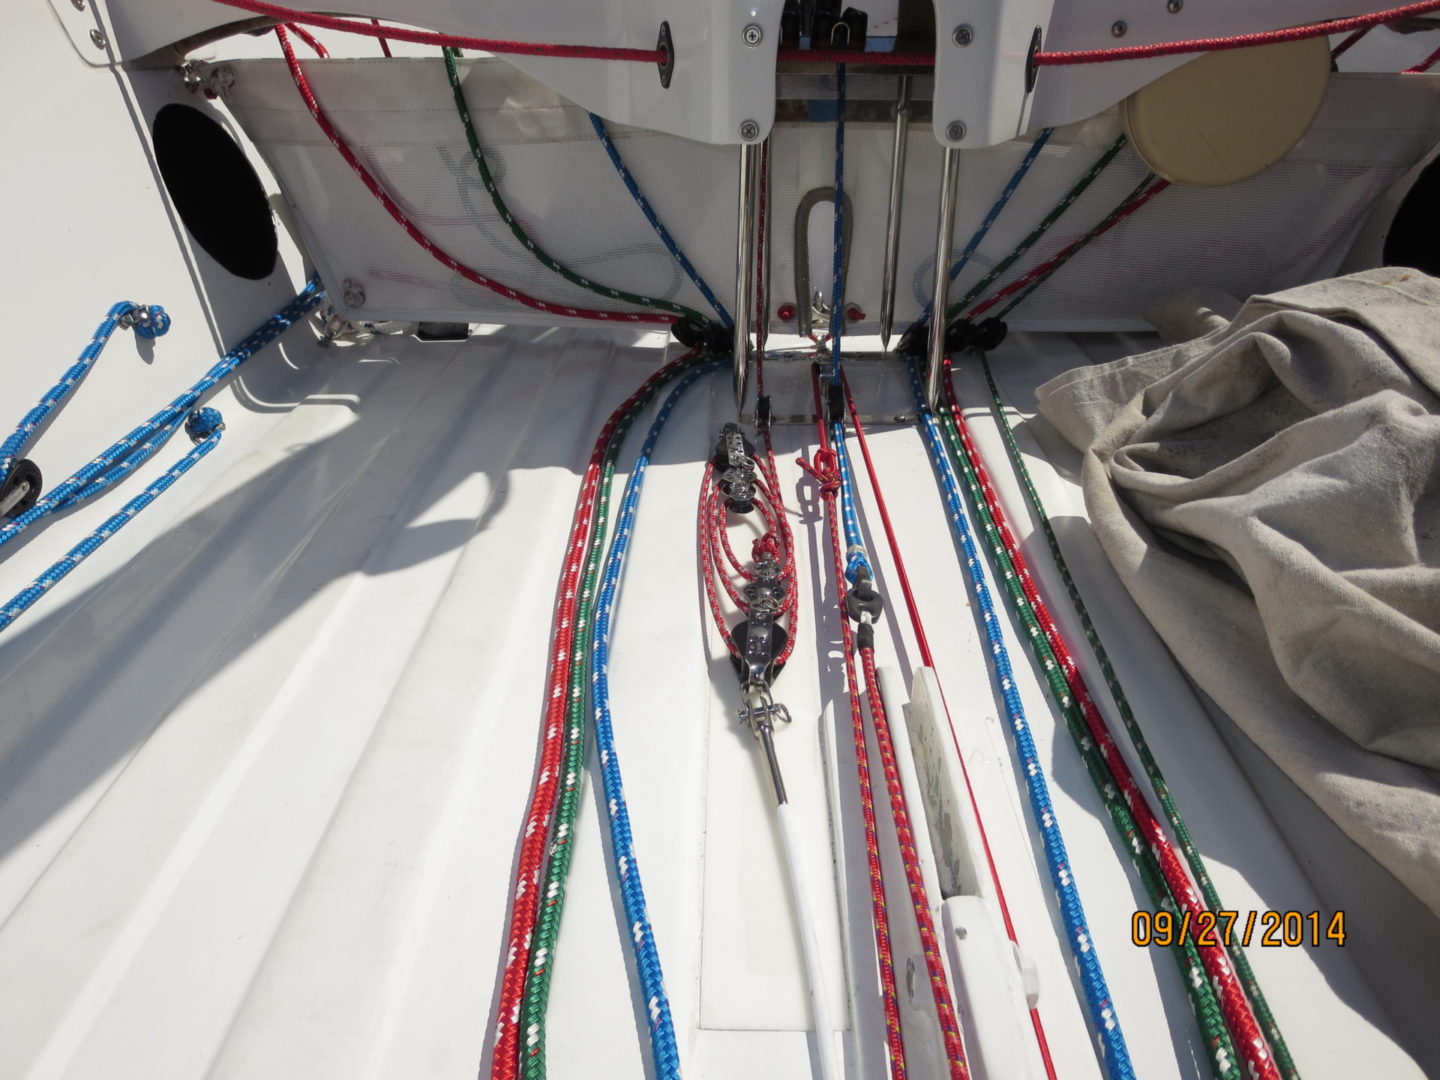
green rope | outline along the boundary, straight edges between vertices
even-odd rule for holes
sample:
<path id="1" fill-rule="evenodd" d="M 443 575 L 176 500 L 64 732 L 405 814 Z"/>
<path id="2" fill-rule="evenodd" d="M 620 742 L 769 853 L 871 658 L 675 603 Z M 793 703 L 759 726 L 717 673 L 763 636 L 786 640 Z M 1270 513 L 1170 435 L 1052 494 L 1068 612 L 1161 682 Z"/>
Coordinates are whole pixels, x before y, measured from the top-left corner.
<path id="1" fill-rule="evenodd" d="M 948 409 L 936 409 L 950 454 L 962 473 L 971 504 L 972 518 L 982 530 L 997 573 L 1002 578 L 1013 610 L 1019 618 L 1030 648 L 1082 757 L 1085 767 L 1111 818 L 1153 903 L 1160 909 L 1176 912 L 1178 907 L 1151 851 L 1142 841 L 1129 808 L 1123 800 L 1094 741 L 1032 607 L 986 503 L 979 481 L 962 443 L 955 422 Z M 1212 1071 L 1217 1080 L 1239 1077 L 1240 1062 L 1216 997 L 1193 942 L 1187 939 L 1172 952 L 1209 1051 Z"/>
<path id="2" fill-rule="evenodd" d="M 701 327 L 711 321 L 694 309 L 669 301 L 628 292 L 592 280 L 566 267 L 541 247 L 515 218 L 507 206 L 489 169 L 472 120 L 462 88 L 456 63 L 456 49 L 443 49 L 446 70 L 457 110 L 482 182 L 498 214 L 519 243 L 546 268 L 582 288 L 612 300 L 665 311 L 693 320 Z"/>
<path id="3" fill-rule="evenodd" d="M 585 731 L 590 719 L 591 658 L 594 610 L 598 598 L 596 586 L 607 537 L 610 497 L 618 457 L 633 422 L 662 389 L 658 383 L 635 403 L 617 424 L 604 455 L 594 519 L 575 616 L 575 633 L 572 649 L 576 658 L 585 657 L 585 663 L 573 662 L 567 688 L 566 745 L 561 788 L 554 819 L 554 831 L 531 949 L 532 957 L 544 955 L 543 966 L 530 968 L 521 1009 L 521 1069 L 524 1080 L 542 1080 L 546 1075 L 546 1015 L 581 797 L 581 782 L 585 767 Z M 698 355 L 691 365 L 676 369 L 676 378 L 695 364 L 709 362 L 710 358 Z M 530 1031 L 537 1033 L 535 1042 L 530 1044 Z"/>
<path id="4" fill-rule="evenodd" d="M 1136 718 L 1067 563 L 1047 513 L 1017 443 L 1002 398 L 987 357 L 981 353 L 981 362 L 991 396 L 991 406 L 1006 448 L 1035 519 L 1043 533 L 1050 552 L 1134 748 L 1209 909 L 1224 910 L 1224 906 Z M 1229 955 L 1271 1046 L 1278 1067 L 1286 1080 L 1299 1080 L 1299 1074 L 1284 1039 L 1242 948 L 1231 948 Z"/>
<path id="5" fill-rule="evenodd" d="M 1128 142 L 1126 135 L 1121 134 L 1077 181 L 1063 197 L 1020 243 L 1015 249 L 997 264 L 958 301 L 950 305 L 946 313 L 947 320 L 957 316 L 990 287 L 1033 246 L 1107 168 Z"/>

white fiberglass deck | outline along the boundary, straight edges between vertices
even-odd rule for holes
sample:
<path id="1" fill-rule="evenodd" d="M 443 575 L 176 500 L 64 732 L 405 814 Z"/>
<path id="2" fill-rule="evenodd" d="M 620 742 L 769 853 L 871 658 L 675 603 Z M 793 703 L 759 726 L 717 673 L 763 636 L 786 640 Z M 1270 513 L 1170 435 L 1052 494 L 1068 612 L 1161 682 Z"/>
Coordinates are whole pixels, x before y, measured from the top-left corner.
<path id="1" fill-rule="evenodd" d="M 0 654 L 5 720 L 0 778 L 0 1006 L 9 1019 L 0 1072 L 17 1076 L 465 1076 L 486 1054 L 515 844 L 535 756 L 552 594 L 581 466 L 604 414 L 660 360 L 659 339 L 506 329 L 459 345 L 390 338 L 323 351 L 291 335 L 284 350 L 309 390 L 274 413 L 221 401 L 232 426 L 221 449 L 119 551 L 100 555 L 6 635 Z M 662 438 L 642 503 L 611 665 L 617 730 L 640 853 L 687 1066 L 700 1077 L 808 1076 L 807 1009 L 796 936 L 755 752 L 733 717 L 736 684 L 705 616 L 694 560 L 694 506 L 702 461 L 731 406 L 728 378 L 714 375 L 690 393 Z M 1065 476 L 1042 467 L 1039 481 L 1138 711 L 1228 904 L 1243 911 L 1348 906 L 1356 895 L 1316 894 L 1343 842 L 1307 814 L 1288 844 L 1229 750 L 1107 568 Z M 1075 996 L 962 576 L 918 433 L 897 426 L 873 430 L 873 445 L 1026 954 L 1040 967 L 1040 1006 L 1063 1077 L 1100 1075 Z M 1386 1011 L 1434 999 L 1434 926 L 1387 892 L 1376 907 L 1350 907 L 1347 948 L 1250 950 L 1305 1076 L 1420 1076 L 1381 1030 L 1397 1029 L 1435 1061 L 1417 1017 Z M 1014 642 L 1017 670 L 1100 952 L 1140 1076 L 1202 1076 L 1204 1064 L 1172 959 L 1130 944 L 1130 914 L 1143 901 L 1069 741 Z M 550 1051 L 553 1076 L 645 1076 L 642 1033 L 591 782 L 556 968 Z M 823 709 L 844 705 L 821 527 L 793 458 L 814 448 L 811 428 L 779 427 L 782 481 L 798 526 L 802 606 L 798 649 L 776 688 L 797 719 L 779 746 L 817 870 L 831 861 L 819 727 Z M 996 358 L 1008 390 L 1023 403 L 1026 385 L 1087 359 L 1071 338 L 1019 337 Z M 852 376 L 868 413 L 904 408 L 897 369 L 858 361 Z M 77 513 L 7 562 L 6 581 L 22 582 L 82 523 Z M 835 896 L 822 889 L 819 919 L 838 1017 L 845 1016 Z M 803 404 L 804 364 L 771 365 L 781 413 Z M 857 1076 L 879 1076 L 878 1013 L 869 1013 Z M 907 626 L 881 646 L 905 671 L 917 661 Z M 903 624 L 887 554 L 875 549 L 893 628 Z M 984 450 L 1005 474 L 988 416 L 975 416 Z M 252 371 L 251 387 L 287 366 L 272 353 Z M 842 805 L 854 801 L 842 754 Z M 863 914 L 863 879 L 846 882 Z M 1006 486 L 1022 534 L 1029 521 Z M 179 520 L 141 549 L 168 515 Z"/>
<path id="2" fill-rule="evenodd" d="M 301 327 L 252 361 L 215 400 L 228 424 L 221 447 L 0 638 L 0 1077 L 468 1078 L 487 1057 L 515 845 L 535 759 L 551 601 L 579 473 L 601 419 L 661 358 L 657 340 L 595 331 L 504 329 L 455 345 L 392 338 L 322 350 Z M 688 1076 L 719 1080 L 809 1077 L 808 1015 L 795 929 L 754 750 L 734 720 L 735 682 L 707 623 L 694 561 L 694 511 L 700 463 L 731 407 L 725 378 L 692 390 L 662 439 L 641 510 L 613 648 L 616 721 L 636 835 Z M 7 252 L 0 269 L 6 328 L 2 404 L 16 419 L 71 360 L 111 302 L 124 297 L 168 306 L 176 327 L 151 348 L 122 333 L 32 454 L 53 481 L 177 393 L 296 290 L 304 261 L 278 194 L 282 266 L 260 283 L 229 277 L 175 223 L 142 148 L 156 103 L 183 96 L 171 71 L 114 72 L 81 66 L 50 10 L 31 2 L 13 12 L 15 49 L 0 74 L 12 107 L 0 115 Z M 1328 824 L 1267 762 L 1205 713 L 1090 538 L 1071 478 L 1076 461 L 1037 423 L 1020 433 L 1086 598 L 1229 908 L 1347 911 L 1345 949 L 1251 949 L 1251 958 L 1306 1078 L 1440 1076 L 1440 931 L 1434 918 Z M 923 446 L 913 428 L 875 426 L 872 442 L 1024 949 L 1039 970 L 1040 1008 L 1064 1080 L 1099 1076 L 972 613 Z M 1018 678 L 1137 1073 L 1146 1079 L 1208 1075 L 1172 959 L 1130 945 L 1130 915 L 1142 899 L 1077 757 L 1016 643 Z M 643 1029 L 590 783 L 555 976 L 549 1059 L 554 1080 L 646 1077 Z M 797 719 L 779 747 L 816 871 L 830 864 L 820 719 L 842 696 L 821 526 L 812 503 L 796 501 L 796 454 L 813 450 L 812 428 L 780 427 L 781 474 L 798 529 L 802 606 L 797 653 L 776 688 Z M 1146 339 L 1016 336 L 996 358 L 1005 391 L 1027 412 L 1033 385 L 1076 364 L 1145 347 Z M 115 495 L 52 521 L 0 561 L 3 587 L 17 591 L 183 451 L 179 438 Z M 883 1077 L 876 1010 L 845 1014 L 836 895 L 822 890 L 819 918 L 837 1012 L 864 1039 L 844 1042 L 859 1080 Z M 1060 596 L 968 372 L 960 387 L 1013 516 L 1051 595 Z M 880 640 L 888 663 L 907 673 L 917 659 L 886 552 L 872 549 L 891 608 Z M 897 372 L 857 363 L 851 374 L 867 413 L 904 408 Z M 853 777 L 842 750 L 835 783 L 841 820 L 853 819 Z M 852 873 L 845 892 L 864 916 L 864 881 Z"/>

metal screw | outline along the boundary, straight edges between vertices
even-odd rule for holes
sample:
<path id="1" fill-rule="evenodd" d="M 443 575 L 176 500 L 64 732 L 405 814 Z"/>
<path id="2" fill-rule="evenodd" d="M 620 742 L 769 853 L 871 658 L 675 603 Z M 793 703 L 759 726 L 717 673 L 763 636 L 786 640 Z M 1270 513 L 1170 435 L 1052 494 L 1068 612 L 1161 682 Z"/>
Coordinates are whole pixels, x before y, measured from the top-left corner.
<path id="1" fill-rule="evenodd" d="M 947 127 L 945 132 L 947 140 L 951 142 L 958 142 L 964 139 L 966 132 L 966 126 L 963 122 L 957 121 L 953 121 Z"/>
<path id="2" fill-rule="evenodd" d="M 357 280 L 353 278 L 345 278 L 342 284 L 342 292 L 346 307 L 352 309 L 362 307 L 366 301 L 366 295 L 363 285 Z"/>
<path id="3" fill-rule="evenodd" d="M 744 120 L 739 127 L 739 133 L 743 141 L 753 141 L 760 135 L 760 126 L 755 120 Z"/>
<path id="4" fill-rule="evenodd" d="M 108 41 L 105 34 L 100 29 L 92 29 L 89 35 L 92 42 L 96 47 L 103 50 L 107 47 Z"/>
<path id="5" fill-rule="evenodd" d="M 956 27 L 952 35 L 952 39 L 955 45 L 962 48 L 969 46 L 974 41 L 974 32 L 972 27 L 968 24 L 962 24 Z"/>
<path id="6" fill-rule="evenodd" d="M 1177 13 L 1183 9 L 1183 0 L 1168 0 L 1167 9 L 1170 13 Z"/>
<path id="7" fill-rule="evenodd" d="M 1122 37 L 1128 32 L 1128 24 L 1123 20 L 1118 20 L 1111 26 L 1111 32 L 1114 37 Z"/>
<path id="8" fill-rule="evenodd" d="M 85 7 L 85 0 L 70 0 L 77 11 L 83 11 Z"/>
<path id="9" fill-rule="evenodd" d="M 746 45 L 753 48 L 759 45 L 763 39 L 763 29 L 757 24 L 752 23 L 746 26 L 741 34 Z"/>

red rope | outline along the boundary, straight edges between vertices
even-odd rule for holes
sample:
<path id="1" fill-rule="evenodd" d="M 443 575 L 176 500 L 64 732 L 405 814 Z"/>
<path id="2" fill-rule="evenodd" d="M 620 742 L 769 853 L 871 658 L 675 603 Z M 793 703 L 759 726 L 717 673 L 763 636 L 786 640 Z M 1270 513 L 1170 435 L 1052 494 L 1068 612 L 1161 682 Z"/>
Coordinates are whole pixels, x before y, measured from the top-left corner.
<path id="1" fill-rule="evenodd" d="M 409 218 L 343 139 L 320 105 L 302 70 L 283 26 L 276 26 L 275 30 L 296 88 L 318 125 L 338 152 L 391 217 L 428 253 L 440 263 L 463 277 L 508 299 L 550 314 L 591 320 L 669 324 L 675 320 L 671 315 L 648 312 L 625 312 L 597 310 L 543 301 L 494 280 L 464 264 L 434 243 Z"/>
<path id="2" fill-rule="evenodd" d="M 1158 820 L 1154 815 L 1097 706 L 1078 667 L 1033 580 L 1026 561 L 1009 528 L 1007 518 L 980 455 L 972 439 L 950 377 L 943 380 L 946 403 L 997 530 L 1026 597 L 1072 693 L 1083 714 L 1088 729 L 1179 907 L 1193 918 L 1206 908 Z M 1217 994 L 1222 1012 L 1250 1076 L 1258 1080 L 1280 1080 L 1280 1075 L 1224 948 L 1195 941 L 1203 964 Z"/>
<path id="3" fill-rule="evenodd" d="M 419 44 L 472 49 L 500 54 L 607 60 L 658 64 L 664 60 L 663 50 L 541 43 L 531 43 L 453 35 L 394 27 L 387 27 L 290 8 L 260 0 L 213 0 L 215 2 L 273 18 L 282 23 L 297 23 L 381 39 L 387 38 Z"/>
<path id="4" fill-rule="evenodd" d="M 917 926 L 934 1004 L 946 1051 L 951 1080 L 969 1080 L 969 1074 L 950 987 L 941 955 L 904 790 L 901 782 L 887 716 L 880 691 L 873 646 L 859 649 L 876 742 L 889 799 L 894 828 Z"/>
<path id="5" fill-rule="evenodd" d="M 846 377 L 842 372 L 847 404 L 867 473 L 915 636 L 922 663 L 936 673 L 938 687 L 938 672 L 914 595 L 887 505 L 870 451 L 866 434 Z M 987 833 L 950 712 L 941 686 L 941 702 L 951 734 L 956 755 L 977 826 L 980 841 L 1006 932 L 1010 940 L 1018 945 L 1018 939 Z M 1058 1080 L 1039 1009 L 1032 1006 L 1029 1011 L 1043 1064 L 1049 1080 Z"/>
<path id="6" fill-rule="evenodd" d="M 1025 274 L 970 309 L 967 317 L 973 319 L 1004 299 L 1044 276 L 1068 259 L 1082 246 L 1096 239 L 1135 212 L 1171 185 L 1170 181 L 1158 180 L 1144 191 L 1118 209 L 1092 234 L 1083 235 L 1044 262 L 1037 265 Z"/>
<path id="7" fill-rule="evenodd" d="M 823 419 L 817 369 L 812 378 L 820 448 L 814 463 L 805 467 L 817 481 L 825 507 L 840 623 L 848 699 L 850 709 L 871 894 L 872 916 L 880 978 L 891 1080 L 905 1080 L 908 1076 L 900 1017 L 883 870 L 880 855 L 866 733 L 854 661 L 854 635 L 844 608 L 846 585 L 843 557 L 844 545 L 841 535 L 836 504 L 840 481 Z"/>
<path id="8" fill-rule="evenodd" d="M 1032 59 L 1037 66 L 1062 66 L 1100 63 L 1167 56 L 1180 54 L 1229 50 L 1280 42 L 1306 39 L 1353 31 L 1440 10 L 1440 0 L 1422 1 L 1367 14 L 1283 29 L 1225 37 L 1207 38 L 1114 48 L 1063 52 L 1037 52 Z"/>
<path id="9" fill-rule="evenodd" d="M 1422 73 L 1426 72 L 1440 60 L 1440 48 L 1438 48 L 1419 63 L 1411 67 L 1403 70 L 1406 73 Z"/>
<path id="10" fill-rule="evenodd" d="M 380 47 L 384 56 L 388 58 L 392 57 L 392 53 L 386 36 L 379 36 L 378 39 Z M 382 29 L 379 18 L 371 18 L 369 22 L 377 29 Z"/>
<path id="11" fill-rule="evenodd" d="M 506 960 L 496 1007 L 496 1040 L 491 1073 L 492 1080 L 514 1080 L 518 1067 L 518 1013 L 523 998 L 530 953 L 530 937 L 536 917 L 540 879 L 550 836 L 550 824 L 558 794 L 565 739 L 566 690 L 575 658 L 575 620 L 579 582 L 592 527 L 605 452 L 618 424 L 641 396 L 668 379 L 695 354 L 690 353 L 663 366 L 612 413 L 599 434 L 582 478 L 558 589 L 550 643 L 550 664 L 538 768 L 520 840 L 520 851 L 511 891 L 512 905 L 508 930 Z"/>
<path id="12" fill-rule="evenodd" d="M 286 29 L 294 33 L 321 58 L 329 58 L 329 52 L 320 41 L 303 27 L 295 23 L 287 24 Z"/>

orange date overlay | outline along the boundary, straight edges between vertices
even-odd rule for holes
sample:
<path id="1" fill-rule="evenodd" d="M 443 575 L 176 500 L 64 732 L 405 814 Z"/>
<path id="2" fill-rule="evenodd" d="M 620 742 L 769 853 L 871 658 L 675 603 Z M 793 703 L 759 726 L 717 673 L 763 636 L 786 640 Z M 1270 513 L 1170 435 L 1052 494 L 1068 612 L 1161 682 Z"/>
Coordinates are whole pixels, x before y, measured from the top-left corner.
<path id="1" fill-rule="evenodd" d="M 1320 946 L 1328 943 L 1343 947 L 1346 938 L 1345 913 L 1342 909 L 1329 915 L 1319 912 L 1283 911 L 1243 912 L 1226 910 L 1172 913 L 1168 911 L 1153 912 L 1141 910 L 1132 915 L 1132 943 L 1138 947 L 1171 947 L 1190 943 L 1198 947 L 1249 947 L 1253 941 L 1264 947 Z"/>

